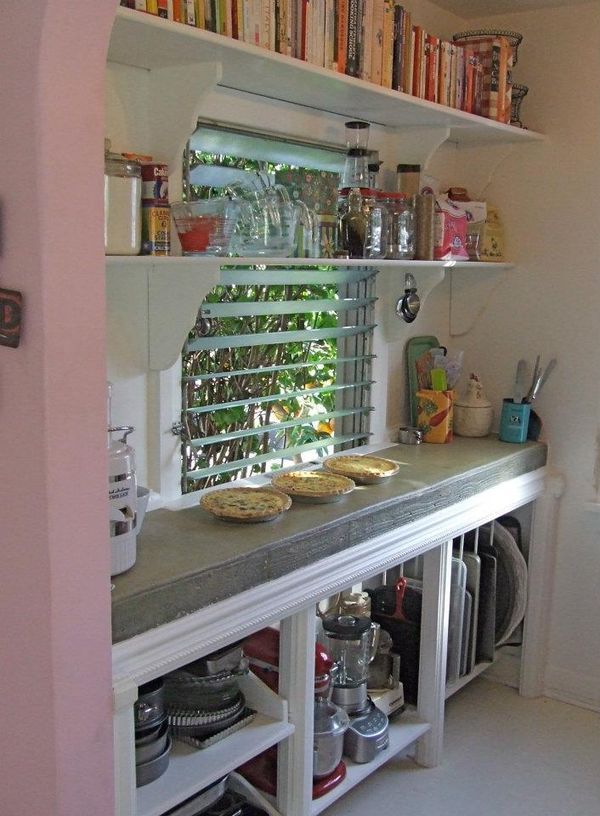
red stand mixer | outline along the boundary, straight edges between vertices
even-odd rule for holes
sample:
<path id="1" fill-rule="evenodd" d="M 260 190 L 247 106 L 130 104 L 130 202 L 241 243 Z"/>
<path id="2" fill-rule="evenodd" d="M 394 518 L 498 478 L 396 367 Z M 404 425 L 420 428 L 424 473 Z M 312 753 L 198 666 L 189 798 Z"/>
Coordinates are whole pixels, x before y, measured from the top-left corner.
<path id="1" fill-rule="evenodd" d="M 345 711 L 330 701 L 331 681 L 333 661 L 323 646 L 317 643 L 315 647 L 315 701 L 313 773 L 313 799 L 321 797 L 345 779 L 346 768 L 342 758 L 344 734 L 349 724 L 349 718 Z M 255 633 L 243 642 L 243 652 L 248 659 L 251 671 L 277 694 L 279 686 L 279 632 L 271 627 Z M 277 747 L 274 746 L 238 768 L 238 772 L 256 787 L 272 795 L 276 795 L 277 757 Z"/>

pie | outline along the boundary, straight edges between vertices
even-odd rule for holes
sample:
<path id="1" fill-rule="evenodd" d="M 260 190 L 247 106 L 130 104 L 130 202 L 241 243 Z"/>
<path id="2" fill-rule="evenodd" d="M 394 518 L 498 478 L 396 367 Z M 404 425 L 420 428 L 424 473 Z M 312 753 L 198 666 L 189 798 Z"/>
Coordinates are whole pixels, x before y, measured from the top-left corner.
<path id="1" fill-rule="evenodd" d="M 340 499 L 355 488 L 355 483 L 349 478 L 322 470 L 299 470 L 277 474 L 272 477 L 272 482 L 275 487 L 297 499 L 319 502 L 334 501 Z"/>
<path id="2" fill-rule="evenodd" d="M 378 457 L 366 455 L 341 455 L 324 460 L 325 470 L 351 478 L 357 482 L 366 484 L 379 482 L 395 474 L 399 471 L 398 463 Z"/>
<path id="3" fill-rule="evenodd" d="M 203 495 L 200 499 L 201 507 L 216 517 L 237 522 L 254 522 L 267 521 L 275 518 L 291 507 L 291 500 L 289 496 L 277 490 L 269 488 L 255 488 L 235 487 L 217 490 Z"/>

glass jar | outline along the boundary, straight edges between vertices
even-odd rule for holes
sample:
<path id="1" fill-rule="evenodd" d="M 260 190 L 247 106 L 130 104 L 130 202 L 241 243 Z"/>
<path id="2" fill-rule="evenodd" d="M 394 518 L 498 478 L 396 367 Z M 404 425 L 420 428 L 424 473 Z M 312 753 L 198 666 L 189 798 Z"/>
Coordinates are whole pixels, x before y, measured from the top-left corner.
<path id="1" fill-rule="evenodd" d="M 126 159 L 118 154 L 107 152 L 105 156 L 104 187 L 104 233 L 105 255 L 136 255 L 140 253 L 141 245 L 141 191 L 142 187 L 141 166 L 137 161 Z"/>
<path id="2" fill-rule="evenodd" d="M 339 228 L 338 232 L 339 240 L 338 250 L 348 254 L 348 258 L 364 258 L 367 235 L 367 218 L 363 208 L 363 196 L 360 188 L 342 189 L 338 203 L 339 221 Z"/>
<path id="3" fill-rule="evenodd" d="M 384 199 L 388 212 L 388 221 L 389 225 L 386 257 L 392 259 L 413 259 L 415 255 L 415 241 L 416 237 L 415 220 L 415 213 L 412 198 L 402 193 L 384 193 Z"/>
<path id="4" fill-rule="evenodd" d="M 367 238 L 365 248 L 365 257 L 385 259 L 387 253 L 389 226 L 389 216 L 384 195 L 377 191 L 369 189 L 363 193 L 363 206 L 367 220 Z"/>

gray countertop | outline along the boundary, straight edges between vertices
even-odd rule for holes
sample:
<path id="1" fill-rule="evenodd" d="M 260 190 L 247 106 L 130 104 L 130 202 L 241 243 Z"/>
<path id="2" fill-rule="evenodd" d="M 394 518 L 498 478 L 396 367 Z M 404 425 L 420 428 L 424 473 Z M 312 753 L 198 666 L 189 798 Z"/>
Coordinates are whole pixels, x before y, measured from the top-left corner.
<path id="1" fill-rule="evenodd" d="M 377 454 L 400 463 L 400 473 L 379 484 L 359 487 L 339 502 L 328 504 L 293 504 L 289 511 L 270 523 L 238 524 L 215 519 L 198 506 L 178 510 L 160 509 L 147 513 L 137 544 L 137 559 L 133 568 L 113 579 L 112 606 L 113 643 L 118 642 L 283 575 L 347 548 L 360 541 L 377 536 L 460 501 L 507 480 L 542 467 L 546 462 L 546 445 L 532 442 L 517 445 L 501 442 L 495 436 L 481 439 L 457 438 L 450 444 L 395 445 L 382 448 Z"/>

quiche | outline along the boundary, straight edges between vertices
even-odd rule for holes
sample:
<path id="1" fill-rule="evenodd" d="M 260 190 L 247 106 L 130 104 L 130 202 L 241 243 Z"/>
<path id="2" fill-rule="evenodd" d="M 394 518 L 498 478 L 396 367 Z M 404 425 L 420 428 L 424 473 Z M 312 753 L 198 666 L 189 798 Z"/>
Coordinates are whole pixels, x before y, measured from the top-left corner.
<path id="1" fill-rule="evenodd" d="M 348 477 L 359 483 L 366 484 L 376 483 L 396 474 L 399 470 L 398 463 L 383 458 L 367 455 L 343 455 L 332 457 L 324 461 L 324 468 L 330 472 Z"/>
<path id="2" fill-rule="evenodd" d="M 288 494 L 297 500 L 310 502 L 321 503 L 337 501 L 355 488 L 355 483 L 349 478 L 322 470 L 298 470 L 276 474 L 271 478 L 274 487 Z"/>
<path id="3" fill-rule="evenodd" d="M 204 495 L 200 499 L 200 505 L 208 512 L 218 518 L 238 522 L 260 522 L 274 519 L 291 506 L 291 500 L 289 496 L 277 490 L 266 488 L 233 487 L 213 491 Z"/>

